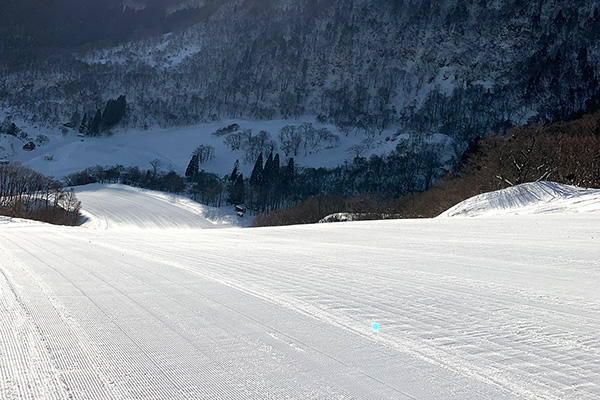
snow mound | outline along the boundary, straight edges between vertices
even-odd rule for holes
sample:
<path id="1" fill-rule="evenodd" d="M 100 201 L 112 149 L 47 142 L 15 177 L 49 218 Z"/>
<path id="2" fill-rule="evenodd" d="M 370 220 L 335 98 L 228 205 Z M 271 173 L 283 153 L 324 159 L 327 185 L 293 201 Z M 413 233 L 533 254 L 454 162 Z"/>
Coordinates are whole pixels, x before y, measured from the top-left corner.
<path id="1" fill-rule="evenodd" d="M 349 221 L 355 221 L 359 215 L 360 214 L 352 213 L 334 213 L 329 215 L 328 215 L 320 220 L 319 223 L 344 222 Z"/>
<path id="2" fill-rule="evenodd" d="M 125 228 L 170 229 L 208 229 L 217 227 L 234 226 L 237 217 L 226 215 L 220 210 L 197 203 L 186 197 L 149 190 L 141 189 L 119 184 L 91 184 L 75 188 L 77 197 L 82 203 L 82 214 L 86 219 L 82 226 L 94 229 Z"/>
<path id="3" fill-rule="evenodd" d="M 600 189 L 588 189 L 545 181 L 517 185 L 506 189 L 486 193 L 472 197 L 458 204 L 444 212 L 438 217 L 454 217 L 461 216 L 465 217 L 507 215 L 596 212 L 600 212 Z"/>

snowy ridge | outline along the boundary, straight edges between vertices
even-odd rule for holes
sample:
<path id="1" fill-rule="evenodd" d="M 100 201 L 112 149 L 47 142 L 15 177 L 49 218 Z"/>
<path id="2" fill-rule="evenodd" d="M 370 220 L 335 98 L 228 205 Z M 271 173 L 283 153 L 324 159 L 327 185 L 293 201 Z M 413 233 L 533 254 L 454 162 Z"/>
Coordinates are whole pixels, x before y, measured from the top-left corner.
<path id="1" fill-rule="evenodd" d="M 461 216 L 465 217 L 507 215 L 566 213 L 600 212 L 600 190 L 594 189 L 586 189 L 552 182 L 542 181 L 543 182 L 526 183 L 504 189 L 475 196 L 460 203 L 442 213 L 439 217 L 454 217 Z"/>

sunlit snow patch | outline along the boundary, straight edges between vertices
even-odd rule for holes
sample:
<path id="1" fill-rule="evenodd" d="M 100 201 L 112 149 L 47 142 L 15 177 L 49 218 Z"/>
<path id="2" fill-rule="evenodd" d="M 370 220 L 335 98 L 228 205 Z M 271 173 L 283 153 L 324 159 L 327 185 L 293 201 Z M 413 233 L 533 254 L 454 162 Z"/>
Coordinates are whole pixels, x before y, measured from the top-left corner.
<path id="1" fill-rule="evenodd" d="M 467 217 L 482 216 L 505 215 L 542 214 L 573 212 L 579 213 L 584 212 L 600 212 L 600 189 L 588 189 L 545 181 L 541 182 L 527 183 L 510 187 L 505 189 L 482 194 L 470 198 L 456 205 L 443 213 L 438 217 L 453 217 L 462 216 Z"/>

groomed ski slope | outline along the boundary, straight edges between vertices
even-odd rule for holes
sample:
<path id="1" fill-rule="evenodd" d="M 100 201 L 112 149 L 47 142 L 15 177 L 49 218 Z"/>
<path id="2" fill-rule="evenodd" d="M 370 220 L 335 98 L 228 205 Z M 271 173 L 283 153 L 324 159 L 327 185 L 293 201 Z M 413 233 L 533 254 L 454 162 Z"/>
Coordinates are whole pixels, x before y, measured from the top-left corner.
<path id="1" fill-rule="evenodd" d="M 208 229 L 219 227 L 228 227 L 249 225 L 250 219 L 236 217 L 232 207 L 228 215 L 224 209 L 205 206 L 182 196 L 137 188 L 119 184 L 91 184 L 75 188 L 77 197 L 82 202 L 82 214 L 85 218 L 84 227 L 95 229 L 130 228 L 193 229 L 197 228 Z"/>
<path id="2" fill-rule="evenodd" d="M 364 222 L 258 229 L 184 229 L 122 228 L 108 223 L 108 229 L 67 228 L 2 218 L 0 228 L 0 399 L 281 399 L 286 398 L 439 399 L 600 399 L 600 212 L 490 217 Z"/>

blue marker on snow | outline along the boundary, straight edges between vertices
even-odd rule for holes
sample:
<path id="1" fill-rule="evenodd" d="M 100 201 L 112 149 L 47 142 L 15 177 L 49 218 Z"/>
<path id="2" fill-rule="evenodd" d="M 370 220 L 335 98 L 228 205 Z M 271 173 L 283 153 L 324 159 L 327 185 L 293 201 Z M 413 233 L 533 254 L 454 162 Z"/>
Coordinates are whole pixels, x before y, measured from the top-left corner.
<path id="1" fill-rule="evenodd" d="M 373 331 L 378 331 L 379 329 L 379 324 L 377 323 L 372 323 L 372 327 Z"/>

